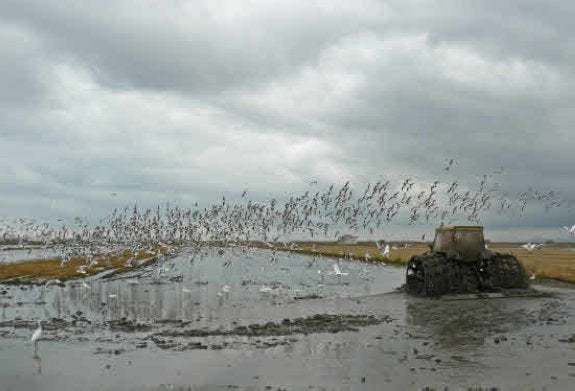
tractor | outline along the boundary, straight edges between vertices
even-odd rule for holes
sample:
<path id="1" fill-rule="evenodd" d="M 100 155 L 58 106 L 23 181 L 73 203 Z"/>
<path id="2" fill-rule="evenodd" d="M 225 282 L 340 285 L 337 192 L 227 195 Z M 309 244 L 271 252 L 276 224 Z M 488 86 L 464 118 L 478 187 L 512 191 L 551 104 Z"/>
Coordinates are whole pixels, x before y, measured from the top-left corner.
<path id="1" fill-rule="evenodd" d="M 408 264 L 406 274 L 406 292 L 416 296 L 435 297 L 452 294 L 467 293 L 496 292 L 529 287 L 525 269 L 513 254 L 493 252 L 486 248 L 482 226 L 440 226 L 436 228 L 434 241 L 430 246 L 430 251 L 424 254 L 412 256 Z"/>

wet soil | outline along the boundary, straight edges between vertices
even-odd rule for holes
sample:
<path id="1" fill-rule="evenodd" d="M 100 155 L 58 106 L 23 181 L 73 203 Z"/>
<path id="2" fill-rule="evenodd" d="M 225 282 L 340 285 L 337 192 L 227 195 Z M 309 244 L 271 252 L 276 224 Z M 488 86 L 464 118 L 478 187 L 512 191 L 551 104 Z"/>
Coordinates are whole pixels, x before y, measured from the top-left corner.
<path id="1" fill-rule="evenodd" d="M 569 390 L 575 381 L 575 290 L 568 286 L 534 285 L 535 290 L 546 295 L 492 299 L 444 300 L 411 297 L 397 289 L 404 283 L 404 269 L 352 261 L 341 264 L 345 276 L 330 275 L 334 260 L 322 259 L 309 268 L 309 257 L 277 253 L 273 263 L 266 251 L 256 250 L 250 253 L 220 255 L 215 251 L 199 259 L 184 253 L 159 265 L 151 265 L 103 280 L 97 276 L 58 285 L 0 285 L 0 348 L 2 389 L 50 390 L 73 389 L 103 390 L 242 389 L 390 389 L 413 390 L 432 389 Z M 37 353 L 29 340 L 40 318 L 44 321 Z"/>
<path id="2" fill-rule="evenodd" d="M 246 336 L 250 337 L 269 336 L 281 336 L 297 334 L 324 333 L 335 333 L 345 331 L 358 331 L 358 328 L 381 323 L 383 321 L 392 321 L 388 318 L 378 318 L 372 315 L 339 315 L 317 314 L 309 317 L 292 319 L 286 318 L 279 322 L 268 322 L 264 324 L 251 324 L 243 326 L 238 326 L 229 330 L 221 329 L 191 329 L 179 331 L 171 330 L 167 330 L 157 334 L 163 336 L 203 337 L 210 336 Z"/>

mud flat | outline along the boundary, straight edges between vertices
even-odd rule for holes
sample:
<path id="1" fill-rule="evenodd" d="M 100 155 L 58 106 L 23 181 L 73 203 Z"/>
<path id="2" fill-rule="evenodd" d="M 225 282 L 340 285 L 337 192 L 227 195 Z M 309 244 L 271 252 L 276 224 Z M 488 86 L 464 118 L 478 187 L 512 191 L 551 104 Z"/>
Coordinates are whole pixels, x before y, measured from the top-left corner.
<path id="1" fill-rule="evenodd" d="M 275 262 L 270 262 L 269 252 L 255 250 L 246 254 L 211 254 L 193 260 L 185 253 L 162 264 L 165 269 L 158 279 L 155 264 L 105 279 L 93 276 L 82 281 L 68 281 L 60 285 L 0 285 L 0 377 L 3 389 L 50 390 L 75 389 L 101 390 L 236 389 L 399 389 L 404 390 L 446 389 L 567 390 L 575 383 L 575 290 L 569 285 L 534 285 L 546 295 L 474 300 L 441 300 L 412 298 L 396 290 L 403 282 L 403 268 L 354 261 L 342 263 L 342 271 L 349 274 L 340 277 L 328 274 L 334 260 L 319 259 L 309 267 L 309 257 L 290 253 L 279 253 Z M 39 319 L 46 321 L 36 357 L 29 339 Z"/>

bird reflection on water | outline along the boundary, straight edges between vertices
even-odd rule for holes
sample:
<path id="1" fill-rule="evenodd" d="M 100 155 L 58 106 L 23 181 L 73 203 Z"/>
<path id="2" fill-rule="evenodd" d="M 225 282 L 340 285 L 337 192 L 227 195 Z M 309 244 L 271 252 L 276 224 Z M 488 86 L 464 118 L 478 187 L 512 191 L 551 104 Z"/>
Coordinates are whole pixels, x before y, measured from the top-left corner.
<path id="1" fill-rule="evenodd" d="M 36 369 L 36 373 L 39 375 L 41 375 L 42 371 L 41 364 L 41 356 L 40 358 L 39 354 L 35 353 L 33 356 L 32 361 L 33 359 L 33 365 Z"/>

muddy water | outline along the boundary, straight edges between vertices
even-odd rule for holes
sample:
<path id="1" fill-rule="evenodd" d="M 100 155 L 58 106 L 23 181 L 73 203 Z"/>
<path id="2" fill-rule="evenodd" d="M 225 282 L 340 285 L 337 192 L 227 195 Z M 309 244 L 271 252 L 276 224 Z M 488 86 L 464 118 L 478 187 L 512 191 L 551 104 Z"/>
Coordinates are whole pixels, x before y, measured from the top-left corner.
<path id="1" fill-rule="evenodd" d="M 312 263 L 312 257 L 281 253 L 272 260 L 269 251 L 225 251 L 222 256 L 216 248 L 200 257 L 185 253 L 127 275 L 109 278 L 103 275 L 80 282 L 69 282 L 62 286 L 0 286 L 0 389 L 29 390 L 100 389 L 189 389 L 187 385 L 200 385 L 212 390 L 234 386 L 243 389 L 314 389 L 421 389 L 425 387 L 464 389 L 476 386 L 523 390 L 530 389 L 568 390 L 575 384 L 575 291 L 571 288 L 540 286 L 536 288 L 551 292 L 549 297 L 453 301 L 415 299 L 394 291 L 403 283 L 404 269 L 349 261 L 340 265 L 344 276 L 333 275 L 333 260 L 322 258 Z M 45 321 L 37 356 L 29 340 L 39 318 Z"/>

